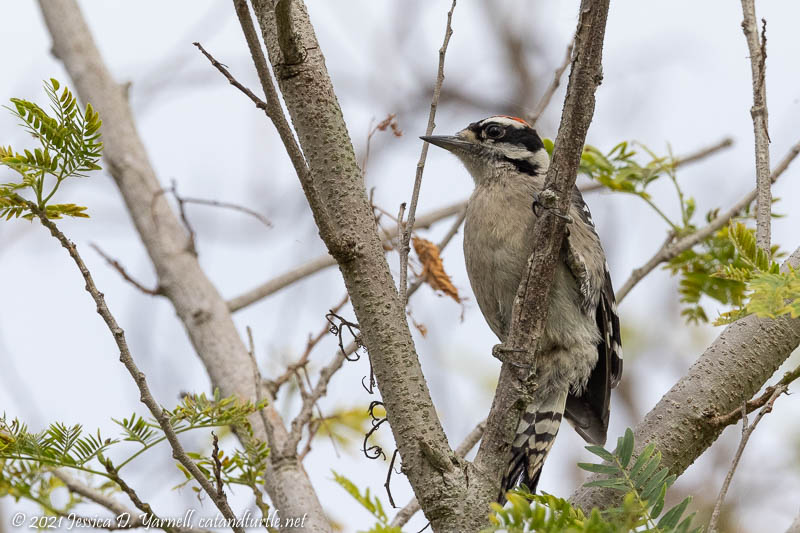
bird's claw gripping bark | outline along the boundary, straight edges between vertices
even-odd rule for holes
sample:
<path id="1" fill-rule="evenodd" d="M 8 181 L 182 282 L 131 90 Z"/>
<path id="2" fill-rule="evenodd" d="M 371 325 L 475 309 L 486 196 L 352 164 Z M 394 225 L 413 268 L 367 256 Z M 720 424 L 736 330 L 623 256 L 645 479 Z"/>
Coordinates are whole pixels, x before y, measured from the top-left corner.
<path id="1" fill-rule="evenodd" d="M 511 360 L 507 355 L 514 353 L 524 353 L 528 350 L 516 348 L 512 348 L 502 343 L 493 346 L 492 351 L 492 355 L 503 363 L 506 363 L 516 368 L 528 370 L 532 369 L 532 365 Z"/>
<path id="2" fill-rule="evenodd" d="M 533 196 L 532 211 L 537 217 L 542 215 L 542 213 L 546 211 L 553 215 L 558 217 L 565 221 L 567 224 L 571 224 L 573 220 L 570 216 L 561 212 L 555 204 L 556 196 L 552 191 L 546 190 L 540 193 L 535 192 Z"/>

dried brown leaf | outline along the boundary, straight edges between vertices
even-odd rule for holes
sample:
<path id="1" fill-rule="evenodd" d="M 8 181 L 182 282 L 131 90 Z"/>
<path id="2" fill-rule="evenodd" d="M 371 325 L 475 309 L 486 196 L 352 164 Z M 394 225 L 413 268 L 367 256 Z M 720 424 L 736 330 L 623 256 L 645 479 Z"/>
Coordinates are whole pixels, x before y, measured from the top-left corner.
<path id="1" fill-rule="evenodd" d="M 412 239 L 415 252 L 423 266 L 423 271 L 420 277 L 434 289 L 441 291 L 455 300 L 460 304 L 462 300 L 456 288 L 452 283 L 450 276 L 444 270 L 439 248 L 433 243 L 423 238 L 415 237 Z"/>

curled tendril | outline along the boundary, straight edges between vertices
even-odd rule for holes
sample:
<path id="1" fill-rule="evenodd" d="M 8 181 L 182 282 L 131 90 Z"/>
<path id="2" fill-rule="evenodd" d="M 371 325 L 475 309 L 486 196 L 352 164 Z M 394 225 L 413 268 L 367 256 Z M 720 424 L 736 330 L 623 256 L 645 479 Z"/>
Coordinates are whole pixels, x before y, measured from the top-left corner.
<path id="1" fill-rule="evenodd" d="M 384 405 L 383 402 L 377 401 L 372 401 L 369 406 L 368 411 L 371 418 L 371 422 L 372 426 L 365 436 L 363 443 L 362 450 L 367 458 L 372 459 L 376 459 L 381 458 L 386 459 L 386 456 L 382 449 L 379 445 L 374 445 L 368 446 L 368 440 L 379 428 L 383 423 L 387 421 L 387 417 L 377 417 L 374 413 L 375 407 Z"/>
<path id="2" fill-rule="evenodd" d="M 360 328 L 357 323 L 351 322 L 331 310 L 324 316 L 330 325 L 329 332 L 338 337 L 338 344 L 342 354 L 348 361 L 356 361 L 360 359 L 358 352 L 359 349 L 364 347 L 361 337 Z M 344 348 L 343 335 L 345 328 L 349 332 L 357 346 L 357 347 L 350 358 Z M 334 322 L 335 318 L 339 323 Z"/>

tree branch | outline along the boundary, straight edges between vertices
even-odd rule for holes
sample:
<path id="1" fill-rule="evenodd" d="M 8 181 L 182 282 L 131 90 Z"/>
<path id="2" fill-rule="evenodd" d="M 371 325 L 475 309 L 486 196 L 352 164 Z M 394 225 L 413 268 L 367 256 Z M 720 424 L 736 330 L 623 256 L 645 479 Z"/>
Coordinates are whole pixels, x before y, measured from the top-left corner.
<path id="1" fill-rule="evenodd" d="M 431 399 L 413 343 L 404 308 L 394 284 L 354 152 L 324 60 L 304 3 L 299 0 L 289 1 L 277 12 L 273 1 L 253 0 L 253 6 L 282 95 L 310 168 L 310 176 L 299 175 L 322 238 L 342 273 L 387 411 L 388 419 L 403 460 L 406 474 L 435 530 L 474 530 L 477 522 L 467 523 L 463 511 L 474 503 L 467 490 L 467 465 L 458 469 L 459 460 L 450 449 Z M 481 512 L 480 524 L 486 523 L 486 512 Z"/>
<path id="2" fill-rule="evenodd" d="M 24 201 L 31 211 L 60 243 L 66 249 L 78 268 L 86 283 L 85 288 L 97 305 L 97 311 L 104 321 L 114 338 L 120 353 L 120 360 L 133 378 L 140 392 L 140 401 L 145 404 L 160 426 L 172 449 L 172 456 L 189 472 L 212 499 L 225 518 L 235 522 L 236 518 L 228 504 L 224 494 L 218 493 L 184 450 L 167 416 L 153 397 L 146 380 L 144 373 L 139 370 L 132 357 L 128 347 L 124 332 L 108 308 L 103 295 L 97 288 L 89 271 L 78 252 L 76 247 L 57 227 L 34 202 Z M 109 473 L 121 488 L 127 489 L 109 461 L 105 465 Z M 233 527 L 237 533 L 245 533 L 241 527 Z M 140 508 L 140 502 L 132 497 L 132 501 Z M 153 514 L 147 505 L 147 514 Z M 126 491 L 131 497 L 131 492 Z"/>
<path id="3" fill-rule="evenodd" d="M 104 119 L 102 129 L 105 160 L 155 268 L 159 285 L 185 327 L 193 346 L 208 372 L 212 386 L 220 389 L 222 395 L 251 399 L 256 398 L 252 364 L 246 348 L 234 324 L 226 303 L 203 271 L 189 246 L 190 241 L 178 218 L 170 207 L 140 138 L 123 88 L 113 80 L 99 53 L 75 0 L 40 0 L 39 4 L 52 39 L 54 54 L 63 62 L 82 101 L 90 101 Z M 316 531 L 330 531 L 330 526 L 309 480 L 297 461 L 283 458 L 280 468 L 275 468 L 276 456 L 267 460 L 266 489 L 275 506 L 283 516 L 307 516 L 306 527 Z M 286 436 L 286 430 L 279 415 L 272 405 L 267 405 L 263 419 L 272 423 L 271 434 L 276 438 L 267 442 L 272 447 L 280 446 Z M 267 429 L 263 427 L 259 415 L 253 415 L 252 422 L 254 436 L 260 440 L 268 440 Z"/>
<path id="4" fill-rule="evenodd" d="M 754 189 L 725 212 L 719 215 L 707 225 L 686 236 L 674 242 L 669 240 L 641 267 L 634 270 L 629 278 L 617 292 L 616 297 L 617 301 L 621 302 L 634 286 L 659 265 L 670 260 L 686 250 L 703 241 L 727 224 L 733 218 L 737 216 L 757 198 L 758 189 Z M 800 142 L 793 146 L 781 162 L 770 175 L 771 184 L 775 182 L 788 167 L 791 162 L 800 154 Z"/>
<path id="5" fill-rule="evenodd" d="M 89 245 L 111 266 L 121 275 L 123 279 L 127 281 L 141 292 L 153 296 L 158 296 L 163 294 L 161 288 L 157 287 L 153 289 L 146 287 L 129 275 L 119 261 L 109 256 L 100 247 L 93 243 Z"/>
<path id="6" fill-rule="evenodd" d="M 762 19 L 763 25 L 761 39 L 759 39 L 754 0 L 741 0 L 743 15 L 742 27 L 748 46 L 751 64 L 753 95 L 753 105 L 750 111 L 753 123 L 755 142 L 755 158 L 757 191 L 757 225 L 756 236 L 757 244 L 769 257 L 771 249 L 770 233 L 772 196 L 771 191 L 768 121 L 768 110 L 766 100 L 765 70 L 766 66 L 766 20 Z"/>
<path id="7" fill-rule="evenodd" d="M 526 395 L 535 394 L 533 384 L 535 376 L 530 373 L 537 344 L 545 323 L 549 290 L 558 260 L 565 227 L 564 219 L 556 216 L 538 217 L 533 233 L 536 239 L 531 257 L 516 296 L 512 313 L 512 320 L 506 346 L 510 351 L 502 366 L 496 394 L 487 422 L 487 427 L 475 461 L 476 466 L 491 480 L 493 491 L 488 497 L 493 500 L 499 492 L 499 484 L 508 461 L 510 449 L 525 403 L 523 399 Z M 563 213 L 567 212 L 587 132 L 593 116 L 595 101 L 595 90 L 602 80 L 602 50 L 609 4 L 607 0 L 582 1 L 575 39 L 575 49 L 563 111 L 553 154 L 541 198 Z"/>
<path id="8" fill-rule="evenodd" d="M 253 304 L 304 278 L 314 274 L 326 268 L 337 265 L 336 260 L 330 255 L 326 254 L 311 260 L 252 289 L 228 301 L 228 306 L 232 313 Z M 464 210 L 466 202 L 459 202 L 433 211 L 417 218 L 415 225 L 417 229 L 430 227 L 438 221 L 458 214 Z M 383 243 L 391 243 L 395 236 L 387 232 L 383 236 Z"/>
<path id="9" fill-rule="evenodd" d="M 398 225 L 403 229 L 402 238 L 399 244 L 400 270 L 399 290 L 401 303 L 407 303 L 407 273 L 411 234 L 414 228 L 416 211 L 424 168 L 430 143 L 423 142 L 420 157 L 417 165 L 414 185 L 409 209 L 407 222 L 404 224 L 401 216 L 398 221 Z M 452 17 L 457 1 L 453 0 L 448 14 L 443 43 L 439 51 L 439 60 L 436 80 L 434 86 L 427 126 L 425 135 L 430 136 L 435 128 L 435 116 L 444 77 L 444 65 L 447 48 L 452 34 Z"/>
<path id="10" fill-rule="evenodd" d="M 117 518 L 121 515 L 125 515 L 130 517 L 129 528 L 135 528 L 141 527 L 144 525 L 141 519 L 133 510 L 97 489 L 86 485 L 74 478 L 64 467 L 53 471 L 52 474 L 64 483 L 69 490 L 111 511 Z"/>
<path id="11" fill-rule="evenodd" d="M 728 490 L 730 483 L 750 437 L 758 424 L 767 413 L 771 412 L 775 401 L 782 394 L 786 391 L 786 386 L 780 384 L 774 390 L 769 399 L 755 418 L 752 424 L 748 425 L 746 413 L 742 417 L 742 435 L 740 443 L 728 472 L 722 486 L 714 507 L 708 528 L 709 533 L 717 533 L 717 524 L 721 508 Z"/>
<path id="12" fill-rule="evenodd" d="M 575 43 L 573 39 L 568 45 L 564 59 L 561 65 L 555 70 L 553 79 L 548 87 L 543 94 L 534 112 L 525 119 L 534 127 L 541 116 L 547 108 L 553 96 L 560 85 L 561 78 L 570 64 Z"/>
<path id="13" fill-rule="evenodd" d="M 468 434 L 455 450 L 455 453 L 460 457 L 465 457 L 480 440 L 482 438 L 486 425 L 486 420 L 483 420 Z M 404 525 L 420 510 L 420 506 L 416 498 L 412 498 L 395 516 L 390 525 L 392 527 L 400 528 Z"/>
<path id="14" fill-rule="evenodd" d="M 794 381 L 800 378 L 800 365 L 794 370 L 787 372 L 779 382 L 774 385 L 767 387 L 762 395 L 757 398 L 747 401 L 744 407 L 746 411 L 744 416 L 767 404 L 775 390 L 779 387 L 787 387 Z M 726 414 L 715 416 L 709 420 L 710 424 L 723 427 L 730 425 L 743 417 L 742 406 Z"/>
<path id="15" fill-rule="evenodd" d="M 786 316 L 775 319 L 760 319 L 752 314 L 728 326 L 694 363 L 686 375 L 677 382 L 635 428 L 636 449 L 634 457 L 649 443 L 653 442 L 662 453 L 662 465 L 669 468 L 672 474 L 679 475 L 717 439 L 724 427 L 708 423 L 708 413 L 728 413 L 741 406 L 744 401 L 751 398 L 800 344 L 800 319 L 792 319 Z M 596 507 L 604 509 L 614 505 L 621 497 L 611 489 L 584 486 L 575 491 L 571 498 L 575 504 L 586 510 Z M 800 268 L 800 247 L 785 262 L 784 267 Z"/>

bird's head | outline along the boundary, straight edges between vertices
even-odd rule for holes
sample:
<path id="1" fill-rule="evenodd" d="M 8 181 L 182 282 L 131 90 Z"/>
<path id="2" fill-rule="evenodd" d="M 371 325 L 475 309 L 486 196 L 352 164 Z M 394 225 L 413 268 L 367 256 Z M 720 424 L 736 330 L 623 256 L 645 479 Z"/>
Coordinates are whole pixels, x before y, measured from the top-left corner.
<path id="1" fill-rule="evenodd" d="M 533 175 L 546 173 L 549 163 L 549 157 L 538 134 L 527 122 L 520 118 L 501 115 L 487 118 L 471 124 L 453 136 L 421 136 L 423 140 L 447 150 L 457 156 L 464 164 L 478 184 L 497 176 L 501 169 L 514 168 L 521 172 Z"/>

